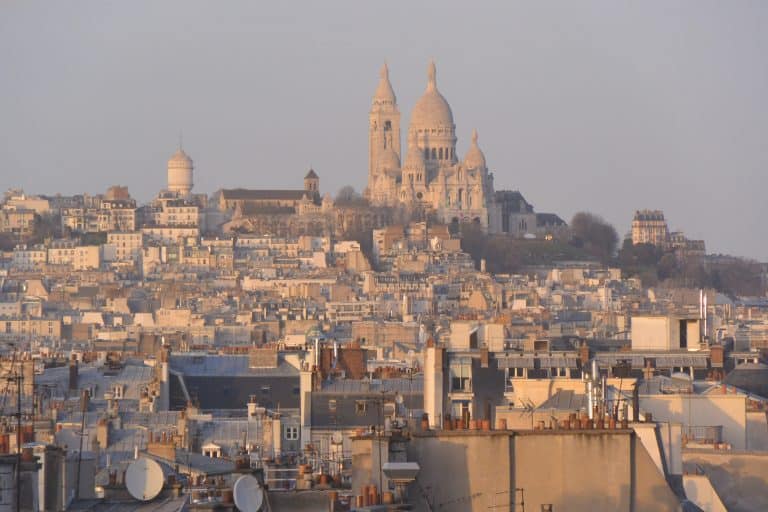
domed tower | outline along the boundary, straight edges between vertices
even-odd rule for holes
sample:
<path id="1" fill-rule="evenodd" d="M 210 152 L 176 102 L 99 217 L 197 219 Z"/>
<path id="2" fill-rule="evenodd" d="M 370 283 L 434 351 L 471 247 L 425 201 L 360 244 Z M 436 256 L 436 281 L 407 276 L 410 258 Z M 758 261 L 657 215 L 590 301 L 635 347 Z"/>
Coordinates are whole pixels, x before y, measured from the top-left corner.
<path id="1" fill-rule="evenodd" d="M 478 134 L 476 129 L 472 132 L 471 144 L 465 156 L 464 163 L 464 167 L 467 169 L 474 169 L 484 171 L 486 170 L 486 160 L 484 154 L 478 145 Z"/>
<path id="2" fill-rule="evenodd" d="M 167 187 L 169 191 L 180 196 L 189 196 L 193 187 L 193 162 L 180 146 L 177 151 L 169 160 L 167 166 Z"/>
<path id="3" fill-rule="evenodd" d="M 478 145 L 478 135 L 477 130 L 473 130 L 470 146 L 465 156 L 463 163 L 463 167 L 466 171 L 465 183 L 459 185 L 465 185 L 467 192 L 467 205 L 477 207 L 486 205 L 493 194 L 492 178 L 488 174 L 485 155 Z"/>
<path id="4" fill-rule="evenodd" d="M 423 151 L 418 147 L 416 134 L 413 132 L 409 134 L 407 157 L 402 167 L 402 180 L 400 194 L 400 201 L 405 203 L 424 202 L 428 200 L 426 196 L 426 175 L 427 169 Z"/>
<path id="5" fill-rule="evenodd" d="M 436 65 L 431 61 L 428 68 L 428 81 L 426 90 L 422 96 L 416 103 L 412 112 L 409 130 L 409 137 L 416 134 L 418 146 L 422 151 L 431 179 L 440 167 L 449 167 L 457 163 L 455 147 L 456 143 L 455 128 L 451 107 L 439 91 L 436 84 Z"/>
<path id="6" fill-rule="evenodd" d="M 401 163 L 399 157 L 392 147 L 386 147 L 380 154 L 368 187 L 367 198 L 376 206 L 389 205 L 396 203 L 398 199 L 398 186 L 401 176 Z"/>
<path id="7" fill-rule="evenodd" d="M 401 153 L 400 138 L 400 113 L 397 106 L 396 97 L 390 82 L 388 68 L 385 62 L 381 70 L 379 83 L 373 97 L 371 109 L 369 115 L 369 162 L 368 193 L 370 197 L 376 196 L 376 176 L 380 161 L 385 160 L 389 163 L 394 161 L 391 154 L 384 154 L 393 152 L 399 162 Z"/>

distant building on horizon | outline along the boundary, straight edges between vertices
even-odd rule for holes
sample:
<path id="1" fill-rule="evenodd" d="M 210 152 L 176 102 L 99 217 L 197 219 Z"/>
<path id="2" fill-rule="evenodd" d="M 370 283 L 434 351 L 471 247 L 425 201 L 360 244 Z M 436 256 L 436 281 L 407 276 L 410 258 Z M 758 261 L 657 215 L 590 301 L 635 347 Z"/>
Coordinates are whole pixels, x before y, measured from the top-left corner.
<path id="1" fill-rule="evenodd" d="M 632 241 L 633 245 L 642 244 L 650 244 L 661 247 L 666 247 L 670 233 L 662 210 L 649 210 L 645 209 L 636 211 L 632 223 Z"/>
<path id="2" fill-rule="evenodd" d="M 694 256 L 703 256 L 707 253 L 704 240 L 689 240 L 682 231 L 670 232 L 662 210 L 636 210 L 632 223 L 632 245 L 643 244 L 650 244 L 665 250 L 671 250 L 681 259 Z"/>

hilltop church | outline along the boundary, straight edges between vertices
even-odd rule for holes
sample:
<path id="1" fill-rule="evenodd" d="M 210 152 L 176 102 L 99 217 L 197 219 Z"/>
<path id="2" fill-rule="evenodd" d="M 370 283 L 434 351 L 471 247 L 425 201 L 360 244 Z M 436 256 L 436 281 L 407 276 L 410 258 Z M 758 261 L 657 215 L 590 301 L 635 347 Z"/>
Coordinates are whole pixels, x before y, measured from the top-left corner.
<path id="1" fill-rule="evenodd" d="M 531 205 L 516 191 L 494 191 L 493 173 L 489 172 L 484 154 L 478 145 L 478 132 L 473 130 L 470 148 L 461 161 L 456 151 L 456 130 L 450 105 L 438 89 L 435 63 L 431 62 L 428 67 L 427 88 L 413 108 L 407 135 L 407 146 L 405 160 L 401 159 L 400 113 L 386 63 L 383 67 L 369 115 L 369 154 L 368 183 L 364 196 L 375 206 L 405 206 L 433 211 L 442 222 L 476 223 L 485 231 L 492 233 L 507 233 L 519 236 L 528 234 L 545 235 L 562 228 L 565 223 L 555 215 L 535 214 Z"/>

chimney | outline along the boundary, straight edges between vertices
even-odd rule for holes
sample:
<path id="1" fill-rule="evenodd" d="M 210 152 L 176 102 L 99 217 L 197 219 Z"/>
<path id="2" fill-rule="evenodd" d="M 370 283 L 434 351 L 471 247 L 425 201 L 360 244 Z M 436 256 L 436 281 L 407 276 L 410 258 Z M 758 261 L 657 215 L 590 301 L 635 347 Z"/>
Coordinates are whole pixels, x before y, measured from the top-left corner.
<path id="1" fill-rule="evenodd" d="M 109 422 L 105 418 L 101 418 L 98 422 L 97 427 L 97 440 L 101 449 L 106 450 L 109 445 Z"/>
<path id="2" fill-rule="evenodd" d="M 480 358 L 481 368 L 488 368 L 489 366 L 489 351 L 487 347 L 483 347 L 480 351 Z"/>
<path id="3" fill-rule="evenodd" d="M 249 419 L 256 417 L 258 405 L 258 402 L 255 395 L 251 395 L 249 398 L 249 401 L 247 405 L 247 415 Z"/>
<path id="4" fill-rule="evenodd" d="M 83 391 L 82 389 L 80 404 L 81 412 L 85 414 L 88 411 L 90 399 L 90 394 L 88 390 L 84 389 Z"/>
<path id="5" fill-rule="evenodd" d="M 714 368 L 717 364 L 717 367 L 722 367 L 724 360 L 724 350 L 723 346 L 719 345 L 715 345 L 710 348 L 710 358 L 711 364 Z"/>
<path id="6" fill-rule="evenodd" d="M 78 380 L 79 376 L 78 363 L 74 356 L 70 362 L 69 367 L 69 381 L 68 388 L 70 391 L 74 391 L 78 389 Z"/>
<path id="7" fill-rule="evenodd" d="M 589 361 L 589 348 L 586 342 L 583 340 L 579 348 L 579 358 L 581 362 L 582 368 L 587 368 Z"/>

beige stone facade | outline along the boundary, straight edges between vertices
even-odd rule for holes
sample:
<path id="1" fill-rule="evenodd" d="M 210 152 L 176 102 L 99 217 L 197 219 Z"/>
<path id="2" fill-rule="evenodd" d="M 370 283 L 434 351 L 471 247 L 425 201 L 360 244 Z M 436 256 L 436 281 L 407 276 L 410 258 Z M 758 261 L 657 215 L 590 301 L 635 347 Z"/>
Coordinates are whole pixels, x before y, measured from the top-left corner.
<path id="1" fill-rule="evenodd" d="M 650 244 L 662 247 L 667 246 L 669 233 L 667 224 L 662 211 L 656 210 L 640 210 L 636 212 L 632 222 L 632 240 L 633 244 Z"/>

